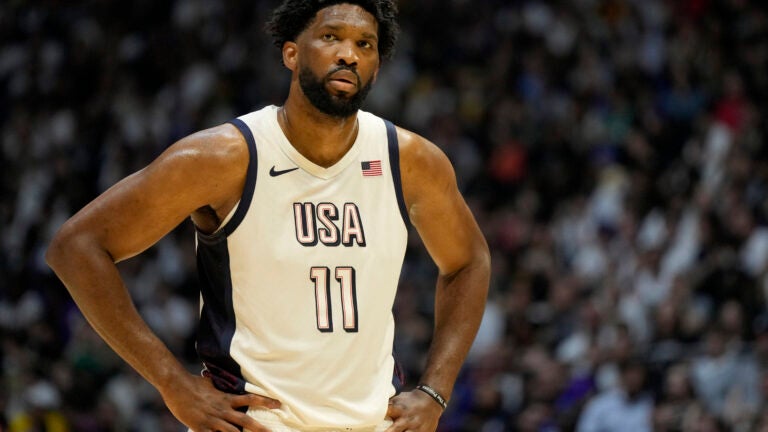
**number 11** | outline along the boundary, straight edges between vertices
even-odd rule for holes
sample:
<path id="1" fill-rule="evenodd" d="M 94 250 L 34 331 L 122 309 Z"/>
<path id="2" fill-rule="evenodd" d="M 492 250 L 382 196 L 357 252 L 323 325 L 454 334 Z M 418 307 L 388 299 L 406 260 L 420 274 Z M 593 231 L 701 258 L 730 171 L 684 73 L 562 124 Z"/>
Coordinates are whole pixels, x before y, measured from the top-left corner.
<path id="1" fill-rule="evenodd" d="M 312 267 L 310 270 L 310 280 L 315 284 L 315 296 L 316 306 L 317 328 L 320 332 L 333 332 L 330 278 L 331 270 L 327 267 Z M 358 316 L 356 294 L 356 277 L 354 268 L 350 267 L 337 267 L 335 270 L 335 279 L 340 283 L 342 314 L 343 312 L 343 327 L 345 331 L 350 333 L 358 331 Z"/>

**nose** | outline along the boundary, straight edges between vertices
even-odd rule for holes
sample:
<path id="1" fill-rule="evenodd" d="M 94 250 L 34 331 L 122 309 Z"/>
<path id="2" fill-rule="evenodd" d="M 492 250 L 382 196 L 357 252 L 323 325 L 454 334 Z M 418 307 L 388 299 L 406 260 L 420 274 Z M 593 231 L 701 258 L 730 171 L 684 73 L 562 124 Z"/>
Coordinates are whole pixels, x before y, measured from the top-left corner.
<path id="1" fill-rule="evenodd" d="M 336 55 L 336 61 L 338 65 L 356 66 L 359 60 L 359 56 L 357 51 L 357 47 L 352 40 L 346 40 L 341 43 L 337 45 L 338 49 Z"/>

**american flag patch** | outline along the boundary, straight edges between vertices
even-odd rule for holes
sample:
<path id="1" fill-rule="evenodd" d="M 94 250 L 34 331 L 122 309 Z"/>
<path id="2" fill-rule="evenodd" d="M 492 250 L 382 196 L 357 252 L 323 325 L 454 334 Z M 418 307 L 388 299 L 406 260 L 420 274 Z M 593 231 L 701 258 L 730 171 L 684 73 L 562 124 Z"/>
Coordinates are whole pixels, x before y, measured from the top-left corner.
<path id="1" fill-rule="evenodd" d="M 361 162 L 362 172 L 363 176 L 380 176 L 383 174 L 382 171 L 381 160 L 376 160 L 374 161 L 365 161 Z"/>

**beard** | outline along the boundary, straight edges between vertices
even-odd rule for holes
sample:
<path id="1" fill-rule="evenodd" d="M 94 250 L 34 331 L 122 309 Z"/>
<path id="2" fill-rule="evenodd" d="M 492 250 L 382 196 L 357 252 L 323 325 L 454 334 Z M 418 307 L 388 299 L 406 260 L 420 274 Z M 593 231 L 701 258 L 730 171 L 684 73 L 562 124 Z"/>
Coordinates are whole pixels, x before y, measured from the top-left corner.
<path id="1" fill-rule="evenodd" d="M 357 113 L 372 88 L 373 78 L 360 87 L 361 79 L 354 69 L 344 66 L 339 66 L 327 74 L 325 78 L 320 78 L 314 75 L 310 69 L 306 67 L 301 67 L 299 74 L 299 83 L 302 90 L 312 105 L 323 113 L 333 117 L 342 118 L 349 117 Z M 351 96 L 331 94 L 325 87 L 327 77 L 340 70 L 345 69 L 354 72 L 358 77 L 358 91 Z"/>

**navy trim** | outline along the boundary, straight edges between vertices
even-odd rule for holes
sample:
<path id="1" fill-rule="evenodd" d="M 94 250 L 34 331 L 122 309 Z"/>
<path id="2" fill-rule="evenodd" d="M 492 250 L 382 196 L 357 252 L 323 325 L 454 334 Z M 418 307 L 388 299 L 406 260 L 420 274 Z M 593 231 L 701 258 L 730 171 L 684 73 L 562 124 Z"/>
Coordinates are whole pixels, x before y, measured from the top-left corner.
<path id="1" fill-rule="evenodd" d="M 236 127 L 245 139 L 248 147 L 249 157 L 246 179 L 240 201 L 233 217 L 218 231 L 210 235 L 197 231 L 198 242 L 197 251 L 197 266 L 201 295 L 203 304 L 201 310 L 197 336 L 196 349 L 205 366 L 205 375 L 209 377 L 216 388 L 227 393 L 241 394 L 245 392 L 245 383 L 240 366 L 230 355 L 231 344 L 236 328 L 236 320 L 233 303 L 233 290 L 230 269 L 230 261 L 227 237 L 233 233 L 245 217 L 253 198 L 258 167 L 255 141 L 250 129 L 241 119 L 235 119 L 229 122 Z"/>
<path id="2" fill-rule="evenodd" d="M 384 120 L 386 126 L 388 143 L 390 166 L 398 204 L 403 221 L 407 229 L 410 225 L 410 222 L 402 190 L 402 185 L 400 167 L 399 146 L 396 129 L 393 123 L 387 120 Z"/>
<path id="3" fill-rule="evenodd" d="M 199 326 L 198 327 L 196 349 L 206 368 L 206 376 L 210 377 L 215 387 L 224 392 L 239 394 L 244 393 L 245 383 L 240 366 L 230 355 L 231 346 L 236 327 L 236 321 L 232 297 L 233 293 L 228 246 L 226 237 L 221 237 L 219 242 L 209 241 L 199 242 L 197 249 L 197 268 L 203 305 L 201 309 Z"/>
<path id="4" fill-rule="evenodd" d="M 397 357 L 396 350 L 395 352 L 394 346 L 392 354 L 394 361 L 394 366 L 393 371 L 392 384 L 395 390 L 398 395 L 404 388 L 407 381 L 405 371 Z"/>
<path id="5" fill-rule="evenodd" d="M 246 140 L 249 152 L 249 162 L 247 171 L 247 175 L 241 198 L 236 211 L 232 218 L 227 222 L 222 231 L 227 235 L 231 235 L 243 220 L 251 204 L 255 188 L 258 164 L 256 146 L 255 140 L 249 127 L 241 120 L 237 118 L 229 122 L 237 128 Z"/>

